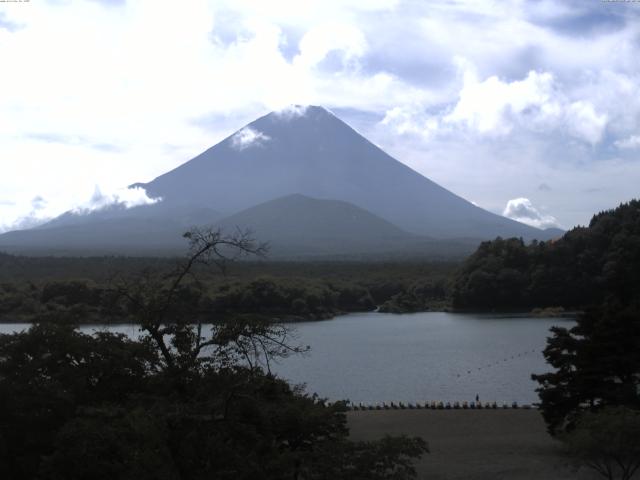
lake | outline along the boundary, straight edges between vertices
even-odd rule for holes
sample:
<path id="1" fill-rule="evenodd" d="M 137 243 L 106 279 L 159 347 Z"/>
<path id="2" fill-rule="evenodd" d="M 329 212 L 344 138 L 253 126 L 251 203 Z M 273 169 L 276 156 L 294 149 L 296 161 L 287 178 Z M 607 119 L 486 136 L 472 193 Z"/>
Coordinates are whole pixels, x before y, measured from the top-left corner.
<path id="1" fill-rule="evenodd" d="M 537 403 L 536 383 L 530 380 L 531 373 L 543 373 L 550 369 L 542 355 L 549 328 L 554 325 L 571 326 L 574 320 L 561 318 L 538 318 L 489 314 L 458 314 L 435 312 L 396 315 L 372 312 L 346 315 L 327 320 L 292 324 L 299 344 L 312 346 L 309 354 L 284 359 L 271 367 L 277 374 L 295 383 L 307 383 L 307 389 L 331 400 L 348 399 L 354 402 L 375 403 L 379 402 L 472 401 L 478 394 L 481 401 Z M 0 334 L 27 328 L 25 324 L 0 324 Z M 137 336 L 137 327 L 118 325 L 107 329 Z M 91 331 L 105 327 L 83 326 L 82 331 Z"/>

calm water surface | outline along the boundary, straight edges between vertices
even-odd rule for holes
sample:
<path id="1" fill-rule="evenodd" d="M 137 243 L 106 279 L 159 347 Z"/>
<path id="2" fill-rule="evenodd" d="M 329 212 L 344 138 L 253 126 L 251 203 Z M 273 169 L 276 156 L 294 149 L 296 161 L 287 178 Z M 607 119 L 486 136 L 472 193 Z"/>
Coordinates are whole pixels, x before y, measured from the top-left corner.
<path id="1" fill-rule="evenodd" d="M 536 384 L 530 380 L 531 373 L 541 373 L 550 370 L 541 353 L 550 327 L 554 325 L 571 326 L 573 320 L 488 315 L 428 312 L 402 315 L 375 313 L 351 314 L 320 322 L 304 322 L 293 325 L 297 343 L 311 346 L 311 352 L 304 356 L 297 356 L 282 360 L 271 368 L 279 375 L 295 383 L 306 383 L 308 391 L 333 400 L 346 399 L 356 402 L 404 401 L 409 402 L 437 400 L 448 401 L 472 401 L 478 393 L 482 401 L 533 403 L 537 401 Z M 109 330 L 122 332 L 135 337 L 139 334 L 136 326 L 109 326 Z M 6 333 L 27 328 L 24 324 L 0 324 L 0 332 Z M 81 329 L 88 332 L 106 327 L 86 326 Z"/>

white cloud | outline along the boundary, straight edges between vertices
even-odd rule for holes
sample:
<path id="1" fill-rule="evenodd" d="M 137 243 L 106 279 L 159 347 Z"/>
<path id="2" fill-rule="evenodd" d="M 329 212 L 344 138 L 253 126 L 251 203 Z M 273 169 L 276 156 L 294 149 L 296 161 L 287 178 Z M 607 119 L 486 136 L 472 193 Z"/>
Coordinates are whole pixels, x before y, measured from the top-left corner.
<path id="1" fill-rule="evenodd" d="M 452 112 L 444 117 L 443 121 L 447 123 L 461 123 L 481 133 L 503 135 L 510 133 L 515 123 L 519 122 L 533 128 L 558 116 L 561 109 L 554 93 L 554 79 L 552 73 L 531 71 L 524 79 L 511 82 L 502 81 L 496 76 L 492 76 L 483 81 L 479 81 L 473 68 L 467 67 L 464 76 L 464 85 L 459 94 L 459 99 Z"/>
<path id="2" fill-rule="evenodd" d="M 563 133 L 593 146 L 602 140 L 609 118 L 606 113 L 598 113 L 592 103 L 587 100 L 569 101 L 551 72 L 530 71 L 522 80 L 504 81 L 494 75 L 480 82 L 475 66 L 465 59 L 457 58 L 455 62 L 462 71 L 463 82 L 456 102 L 445 106 L 432 113 L 426 113 L 423 106 L 416 104 L 395 107 L 387 111 L 381 124 L 392 126 L 398 134 L 418 134 L 428 139 L 435 135 L 469 132 L 488 137 L 507 137 L 518 131 L 536 134 Z"/>
<path id="3" fill-rule="evenodd" d="M 3 22 L 21 27 L 0 30 L 0 197 L 14 205 L 0 204 L 0 223 L 7 224 L 30 214 L 32 198 L 40 193 L 49 203 L 37 216 L 54 216 L 84 202 L 97 182 L 109 193 L 134 182 L 148 181 L 188 160 L 260 115 L 290 104 L 313 104 L 362 112 L 376 119 L 354 127 L 416 169 L 482 205 L 501 212 L 504 198 L 537 194 L 526 189 L 526 179 L 535 178 L 534 186 L 552 177 L 566 198 L 546 194 L 545 201 L 566 225 L 582 221 L 592 213 L 590 201 L 578 192 L 592 184 L 631 182 L 637 168 L 610 157 L 609 140 L 621 150 L 635 148 L 640 122 L 640 64 L 636 61 L 640 24 L 632 8 L 616 8 L 616 16 L 602 15 L 603 6 L 597 2 L 505 1 L 400 2 L 396 0 L 298 0 L 192 0 L 179 8 L 170 0 L 136 0 L 107 8 L 99 2 L 34 2 L 3 6 Z M 623 200 L 615 189 L 610 201 L 602 193 L 597 205 L 612 206 Z M 576 198 L 571 209 L 564 210 L 570 190 Z M 215 118 L 205 126 L 194 119 Z M 605 164 L 619 168 L 615 171 L 599 168 Z M 607 27 L 591 30 L 593 22 Z M 637 191 L 625 183 L 624 192 Z M 583 183 L 573 187 L 577 175 Z"/>
<path id="4" fill-rule="evenodd" d="M 46 207 L 47 203 L 47 202 L 42 196 L 38 195 L 39 196 L 34 197 L 31 202 L 33 210 L 36 211 L 42 210 Z"/>
<path id="5" fill-rule="evenodd" d="M 599 142 L 602 138 L 608 119 L 607 114 L 598 114 L 595 110 L 593 105 L 588 101 L 578 101 L 571 103 L 568 107 L 566 116 L 570 132 L 575 136 L 593 145 Z"/>
<path id="6" fill-rule="evenodd" d="M 519 197 L 508 201 L 502 215 L 508 218 L 539 228 L 559 227 L 557 219 L 550 215 L 541 213 L 527 198 Z"/>
<path id="7" fill-rule="evenodd" d="M 307 111 L 308 107 L 307 105 L 295 105 L 291 104 L 293 105 L 288 105 L 280 109 L 275 110 L 274 113 L 280 117 L 286 119 L 292 119 L 298 117 L 305 116 Z"/>
<path id="8" fill-rule="evenodd" d="M 633 135 L 626 138 L 619 140 L 615 142 L 615 146 L 621 149 L 635 149 L 640 148 L 640 135 Z"/>
<path id="9" fill-rule="evenodd" d="M 365 53 L 367 46 L 366 40 L 362 32 L 354 26 L 349 24 L 334 21 L 319 25 L 308 31 L 302 38 L 299 44 L 300 53 L 294 58 L 294 65 L 301 66 L 305 68 L 312 68 L 319 64 L 331 51 L 336 51 L 342 53 L 342 62 L 345 67 Z"/>
<path id="10" fill-rule="evenodd" d="M 18 217 L 9 222 L 0 223 L 0 233 L 13 230 L 18 230 L 32 228 L 42 224 L 51 219 L 50 217 L 42 213 L 46 208 L 48 202 L 41 196 L 38 195 L 30 200 L 30 211 L 26 214 Z M 0 205 L 11 206 L 15 205 L 15 202 L 0 202 Z"/>
<path id="11" fill-rule="evenodd" d="M 81 214 L 85 214 L 112 206 L 117 206 L 125 208 L 130 208 L 138 206 L 154 204 L 162 201 L 162 198 L 150 198 L 144 188 L 140 187 L 126 188 L 122 188 L 110 193 L 103 193 L 98 185 L 96 184 L 94 192 L 89 200 L 78 205 L 71 209 L 76 213 Z"/>
<path id="12" fill-rule="evenodd" d="M 80 214 L 85 214 L 109 207 L 116 206 L 122 208 L 130 208 L 143 205 L 153 204 L 162 201 L 162 198 L 150 198 L 142 187 L 128 188 L 119 188 L 105 193 L 99 186 L 95 185 L 93 193 L 87 197 L 80 197 L 70 201 L 71 205 L 63 211 L 64 204 L 53 203 L 39 195 L 29 200 L 21 200 L 11 203 L 0 203 L 0 233 L 8 231 L 32 228 L 43 224 L 67 210 Z"/>
<path id="13" fill-rule="evenodd" d="M 233 149 L 241 151 L 249 147 L 262 145 L 271 139 L 270 137 L 261 132 L 250 127 L 245 127 L 232 136 L 231 140 Z"/>
<path id="14" fill-rule="evenodd" d="M 424 114 L 416 105 L 401 107 L 397 106 L 387 111 L 384 117 L 380 123 L 383 125 L 392 127 L 396 133 L 400 135 L 409 134 L 414 134 L 423 136 L 429 139 L 432 135 L 443 131 L 443 126 L 440 118 L 436 115 Z"/>

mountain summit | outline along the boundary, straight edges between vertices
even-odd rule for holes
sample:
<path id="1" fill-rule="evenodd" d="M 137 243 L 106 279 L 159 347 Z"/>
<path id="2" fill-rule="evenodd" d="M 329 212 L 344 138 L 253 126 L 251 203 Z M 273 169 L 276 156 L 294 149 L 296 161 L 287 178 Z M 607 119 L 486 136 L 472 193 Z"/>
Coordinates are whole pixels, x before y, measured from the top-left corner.
<path id="1" fill-rule="evenodd" d="M 545 236 L 542 231 L 484 210 L 443 188 L 390 156 L 323 107 L 310 106 L 293 108 L 282 112 L 273 112 L 256 120 L 188 162 L 146 184 L 135 184 L 146 189 L 151 197 L 162 197 L 166 203 L 185 203 L 204 206 L 229 214 L 275 198 L 297 193 L 315 198 L 341 200 L 367 210 L 409 232 L 439 238 L 465 237 L 486 239 L 498 236 L 521 236 L 527 238 L 539 238 Z"/>
<path id="2" fill-rule="evenodd" d="M 442 187 L 393 158 L 327 110 L 317 106 L 291 108 L 261 117 L 191 160 L 149 182 L 131 185 L 144 188 L 149 196 L 163 199 L 158 203 L 126 209 L 122 205 L 83 215 L 70 212 L 37 229 L 0 235 L 0 246 L 14 250 L 36 249 L 68 252 L 86 245 L 86 250 L 116 252 L 128 251 L 144 252 L 149 244 L 149 232 L 153 232 L 153 245 L 157 252 L 165 248 L 175 251 L 178 234 L 188 223 L 246 227 L 266 232 L 281 245 L 296 245 L 296 255 L 327 250 L 319 247 L 320 238 L 336 255 L 348 252 L 370 251 L 375 242 L 377 251 L 407 251 L 409 245 L 442 244 L 444 239 L 485 240 L 498 236 L 546 239 L 549 233 L 483 210 Z M 274 214 L 279 207 L 291 214 Z M 316 234 L 310 235 L 309 222 L 314 225 Z M 354 221 L 346 226 L 351 214 Z"/>

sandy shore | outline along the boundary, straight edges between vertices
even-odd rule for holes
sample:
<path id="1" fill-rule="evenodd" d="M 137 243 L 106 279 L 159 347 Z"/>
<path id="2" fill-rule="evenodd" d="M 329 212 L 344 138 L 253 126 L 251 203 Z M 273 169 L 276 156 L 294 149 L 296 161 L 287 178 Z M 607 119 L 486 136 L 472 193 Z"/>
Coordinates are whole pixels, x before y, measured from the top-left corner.
<path id="1" fill-rule="evenodd" d="M 349 412 L 348 419 L 352 438 L 360 440 L 371 440 L 379 438 L 386 434 L 420 436 L 428 442 L 431 453 L 424 456 L 417 464 L 420 479 L 440 480 L 466 479 L 481 480 L 539 480 L 570 479 L 589 480 L 600 478 L 585 467 L 579 468 L 564 454 L 562 445 L 547 435 L 542 417 L 537 410 L 394 410 Z"/>

